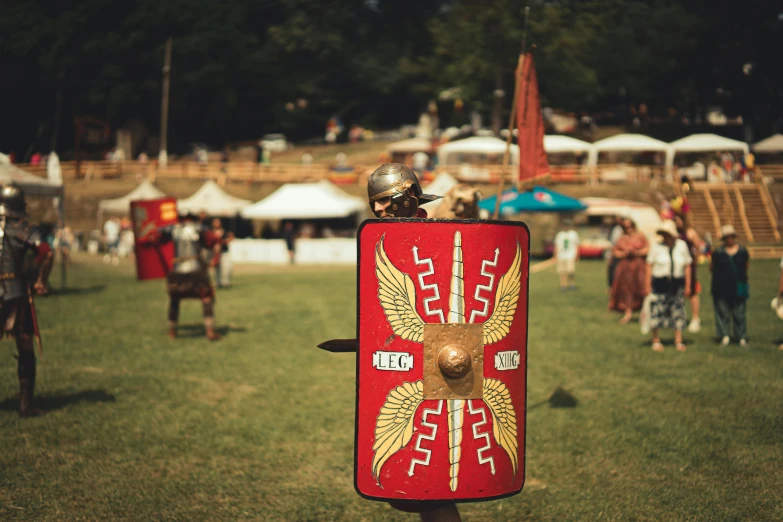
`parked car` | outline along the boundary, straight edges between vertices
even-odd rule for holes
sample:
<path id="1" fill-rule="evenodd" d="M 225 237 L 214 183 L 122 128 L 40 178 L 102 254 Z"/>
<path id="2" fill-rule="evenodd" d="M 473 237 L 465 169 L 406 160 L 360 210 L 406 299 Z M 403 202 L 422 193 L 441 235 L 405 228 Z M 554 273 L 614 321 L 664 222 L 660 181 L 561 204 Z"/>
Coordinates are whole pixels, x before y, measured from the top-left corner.
<path id="1" fill-rule="evenodd" d="M 283 134 L 269 134 L 262 137 L 261 141 L 263 148 L 272 152 L 282 152 L 288 149 L 288 144 L 286 138 Z"/>

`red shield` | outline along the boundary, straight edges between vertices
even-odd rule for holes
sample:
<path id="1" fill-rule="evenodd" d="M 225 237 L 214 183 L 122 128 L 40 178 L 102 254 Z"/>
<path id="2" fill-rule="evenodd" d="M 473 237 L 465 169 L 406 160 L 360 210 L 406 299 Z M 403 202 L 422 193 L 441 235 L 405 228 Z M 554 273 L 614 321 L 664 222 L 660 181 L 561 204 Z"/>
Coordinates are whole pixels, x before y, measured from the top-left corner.
<path id="1" fill-rule="evenodd" d="M 355 478 L 357 491 L 367 498 L 381 500 L 484 500 L 519 493 L 524 482 L 529 231 L 523 223 L 509 222 L 410 220 L 401 221 L 371 220 L 362 225 L 359 235 L 358 355 L 357 360 L 358 385 Z"/>
<path id="2" fill-rule="evenodd" d="M 174 257 L 174 248 L 172 242 L 161 245 L 147 242 L 149 238 L 158 228 L 176 223 L 178 219 L 177 215 L 176 198 L 162 198 L 154 200 L 131 201 L 131 215 L 133 224 L 135 244 L 135 255 L 138 280 L 147 280 L 165 278 L 169 271 Z"/>

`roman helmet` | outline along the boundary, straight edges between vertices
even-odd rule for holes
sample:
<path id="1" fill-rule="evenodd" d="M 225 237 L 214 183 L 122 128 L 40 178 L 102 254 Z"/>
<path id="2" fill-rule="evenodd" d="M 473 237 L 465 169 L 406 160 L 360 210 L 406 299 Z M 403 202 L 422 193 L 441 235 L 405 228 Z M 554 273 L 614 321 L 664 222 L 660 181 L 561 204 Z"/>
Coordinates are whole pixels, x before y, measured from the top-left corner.
<path id="1" fill-rule="evenodd" d="M 418 178 L 412 169 L 400 163 L 388 163 L 381 166 L 370 175 L 368 182 L 368 198 L 371 209 L 375 215 L 379 217 L 374 208 L 374 202 L 390 197 L 390 205 L 385 212 L 395 217 L 416 217 L 419 205 L 439 199 L 439 196 L 423 194 Z"/>
<path id="2" fill-rule="evenodd" d="M 0 186 L 0 216 L 20 219 L 26 216 L 26 206 L 24 194 L 21 187 L 13 183 Z"/>

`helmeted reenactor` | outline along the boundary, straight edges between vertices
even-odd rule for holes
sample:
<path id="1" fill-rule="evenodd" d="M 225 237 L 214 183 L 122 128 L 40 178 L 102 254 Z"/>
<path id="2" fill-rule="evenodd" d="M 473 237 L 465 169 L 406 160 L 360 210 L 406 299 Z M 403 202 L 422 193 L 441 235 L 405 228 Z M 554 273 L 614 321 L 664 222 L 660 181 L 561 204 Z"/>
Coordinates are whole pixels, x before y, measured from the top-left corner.
<path id="1" fill-rule="evenodd" d="M 401 163 L 387 163 L 375 170 L 368 179 L 368 198 L 372 212 L 379 218 L 409 218 L 413 217 L 426 218 L 428 213 L 419 207 L 425 203 L 439 199 L 439 196 L 424 194 L 418 179 L 413 170 Z"/>
<path id="2" fill-rule="evenodd" d="M 386 164 L 377 169 L 368 179 L 368 197 L 373 213 L 381 219 L 364 221 L 358 232 L 357 339 L 331 340 L 319 346 L 329 351 L 357 353 L 356 445 L 354 462 L 355 490 L 365 498 L 388 502 L 397 509 L 420 513 L 423 521 L 455 521 L 460 519 L 455 502 L 495 499 L 519 493 L 524 483 L 524 455 L 529 231 L 523 222 L 491 222 L 472 219 L 428 220 L 419 205 L 437 198 L 424 194 L 414 173 L 402 164 Z"/>
<path id="3" fill-rule="evenodd" d="M 202 301 L 204 324 L 207 338 L 214 341 L 221 337 L 215 330 L 214 312 L 215 292 L 209 276 L 207 264 L 203 256 L 203 249 L 212 248 L 213 239 L 208 229 L 191 214 L 182 215 L 179 223 L 160 228 L 150 241 L 160 243 L 172 242 L 174 246 L 174 254 L 173 265 L 167 277 L 167 289 L 170 299 L 168 315 L 169 336 L 176 339 L 181 299 L 198 299 Z"/>
<path id="4" fill-rule="evenodd" d="M 0 187 L 0 234 L 2 238 L 0 245 L 0 295 L 2 299 L 0 310 L 0 336 L 13 337 L 16 342 L 18 353 L 18 375 L 20 386 L 20 399 L 19 414 L 23 417 L 31 417 L 41 413 L 32 406 L 33 401 L 36 373 L 36 360 L 33 344 L 33 337 L 38 335 L 36 320 L 30 285 L 26 277 L 24 267 L 26 253 L 31 252 L 41 259 L 40 271 L 33 287 L 39 292 L 45 290 L 45 282 L 52 268 L 54 255 L 49 246 L 26 220 L 26 206 L 24 194 L 21 188 L 14 184 L 7 184 Z"/>

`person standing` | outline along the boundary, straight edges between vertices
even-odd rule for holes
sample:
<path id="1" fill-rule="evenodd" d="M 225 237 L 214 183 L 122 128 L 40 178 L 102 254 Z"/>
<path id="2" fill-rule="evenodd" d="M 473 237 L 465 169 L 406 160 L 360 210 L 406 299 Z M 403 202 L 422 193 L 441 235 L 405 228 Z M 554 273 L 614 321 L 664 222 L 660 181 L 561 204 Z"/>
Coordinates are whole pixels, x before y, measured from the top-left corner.
<path id="1" fill-rule="evenodd" d="M 721 230 L 722 245 L 713 252 L 711 265 L 712 277 L 712 291 L 715 313 L 717 333 L 722 345 L 729 345 L 732 322 L 734 329 L 734 333 L 739 340 L 740 346 L 747 346 L 747 330 L 746 303 L 749 296 L 748 274 L 750 257 L 746 248 L 737 242 L 737 233 L 732 225 L 724 225 Z"/>
<path id="2" fill-rule="evenodd" d="M 572 228 L 570 220 L 565 220 L 562 224 L 561 229 L 555 237 L 554 243 L 555 249 L 554 253 L 557 263 L 557 270 L 560 280 L 560 290 L 563 291 L 575 290 L 575 271 L 576 265 L 579 260 L 579 247 L 580 241 L 578 233 Z"/>
<path id="3" fill-rule="evenodd" d="M 177 337 L 177 329 L 181 299 L 192 298 L 201 300 L 203 307 L 203 314 L 206 337 L 212 341 L 218 340 L 222 337 L 215 331 L 214 310 L 215 292 L 211 283 L 207 266 L 202 255 L 202 247 L 212 248 L 212 242 L 208 235 L 208 231 L 191 213 L 180 217 L 180 222 L 174 225 L 163 227 L 148 241 L 152 243 L 174 242 L 174 257 L 172 270 L 167 277 L 167 289 L 170 297 L 168 317 L 169 336 L 173 339 Z"/>
<path id="4" fill-rule="evenodd" d="M 649 244 L 646 237 L 636 229 L 635 223 L 629 219 L 623 219 L 623 234 L 614 246 L 612 254 L 618 261 L 615 269 L 613 283 L 609 303 L 609 309 L 624 312 L 620 324 L 626 324 L 631 321 L 633 312 L 641 309 L 645 294 L 645 259 L 649 251 Z"/>
<path id="5" fill-rule="evenodd" d="M 103 259 L 104 263 L 108 263 L 110 262 L 116 266 L 119 262 L 118 251 L 121 228 L 120 220 L 116 218 L 110 218 L 104 225 L 104 237 L 107 248 L 107 253 Z"/>
<path id="6" fill-rule="evenodd" d="M 23 263 L 26 252 L 31 251 L 43 259 L 34 287 L 35 292 L 45 292 L 45 283 L 53 265 L 54 255 L 48 244 L 42 240 L 26 220 L 26 205 L 23 190 L 15 184 L 8 184 L 0 187 L 0 230 L 2 234 L 0 244 L 0 299 L 2 303 L 0 310 L 0 338 L 7 337 L 15 339 L 18 354 L 17 361 L 17 372 L 20 389 L 19 415 L 24 418 L 38 416 L 41 412 L 33 407 L 33 401 L 36 373 L 36 359 L 33 346 L 33 337 L 37 334 L 30 286 L 25 274 Z"/>
<path id="7" fill-rule="evenodd" d="M 212 228 L 211 232 L 213 241 L 213 258 L 212 263 L 215 268 L 215 277 L 218 288 L 230 286 L 231 269 L 232 269 L 229 253 L 229 244 L 234 238 L 233 234 L 226 231 L 222 224 L 222 221 L 218 218 L 214 218 L 212 222 Z"/>
<path id="8" fill-rule="evenodd" d="M 652 349 L 659 352 L 665 350 L 659 335 L 661 328 L 674 329 L 676 351 L 685 351 L 687 348 L 683 341 L 682 333 L 687 324 L 687 317 L 684 300 L 691 294 L 691 280 L 692 258 L 687 244 L 681 240 L 674 221 L 665 220 L 656 232 L 662 237 L 662 241 L 651 246 L 647 258 L 645 295 L 652 295 L 650 306 L 650 326 L 652 333 Z"/>
<path id="9" fill-rule="evenodd" d="M 439 199 L 438 196 L 423 194 L 419 181 L 413 170 L 403 164 L 395 163 L 387 163 L 375 170 L 368 179 L 368 200 L 371 210 L 376 217 L 381 219 L 407 217 L 427 218 L 427 212 L 418 205 Z M 402 502 L 388 502 L 393 508 L 405 512 L 418 513 L 423 522 L 459 522 L 461 518 L 455 502 L 424 502 L 413 504 Z"/>
<path id="10" fill-rule="evenodd" d="M 781 271 L 779 283 L 778 294 L 778 298 L 777 296 L 778 301 L 783 300 L 783 258 L 781 258 L 781 262 L 780 265 Z M 783 342 L 780 343 L 778 347 L 779 350 L 783 351 Z M 780 318 L 783 319 L 783 317 Z M 779 304 L 778 307 L 780 306 Z"/>
<path id="11" fill-rule="evenodd" d="M 289 257 L 290 264 L 295 264 L 295 232 L 293 224 L 291 221 L 287 221 L 284 227 L 283 235 L 286 245 Z"/>
<path id="12" fill-rule="evenodd" d="M 624 233 L 623 226 L 623 218 L 620 216 L 616 216 L 614 226 L 610 232 L 609 239 L 612 248 L 607 251 L 608 265 L 608 275 L 607 273 L 608 286 L 610 293 L 613 285 L 615 269 L 619 260 L 613 255 L 613 250 L 615 246 Z"/>
<path id="13" fill-rule="evenodd" d="M 698 281 L 697 273 L 698 261 L 703 242 L 694 228 L 688 227 L 684 216 L 680 214 L 675 214 L 674 221 L 677 227 L 678 233 L 678 237 L 684 241 L 688 247 L 693 260 L 691 271 L 691 290 L 689 299 L 691 304 L 691 320 L 688 326 L 689 333 L 697 333 L 701 330 L 700 311 L 700 301 L 701 285 Z"/>

